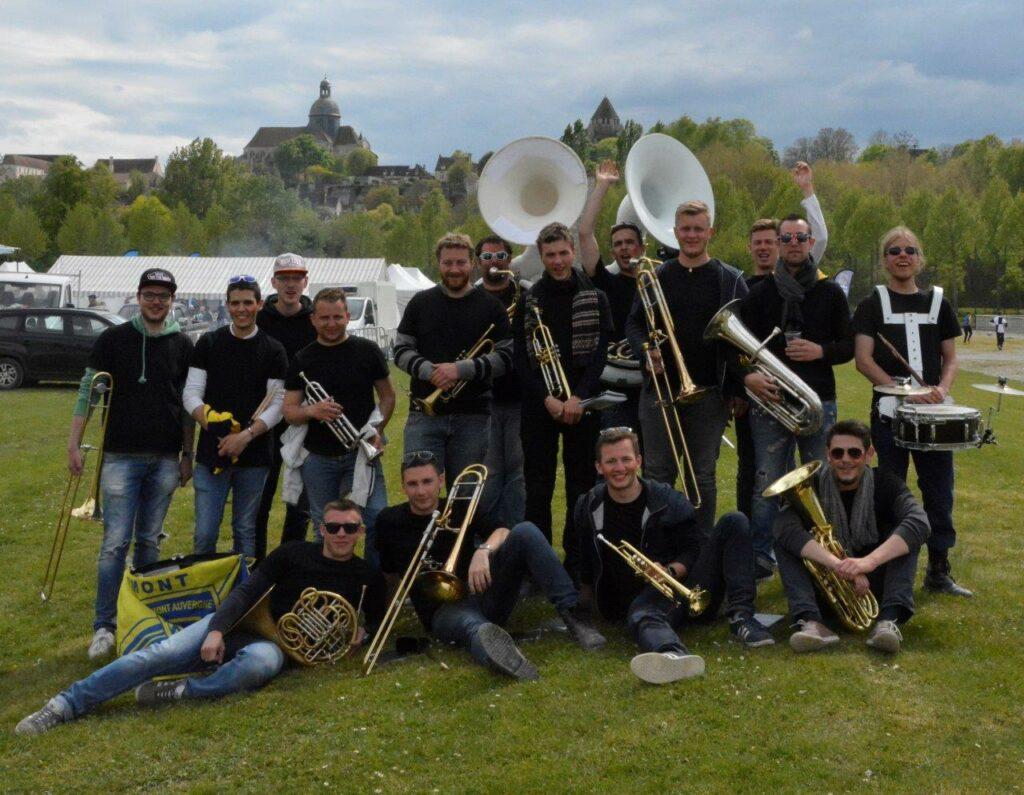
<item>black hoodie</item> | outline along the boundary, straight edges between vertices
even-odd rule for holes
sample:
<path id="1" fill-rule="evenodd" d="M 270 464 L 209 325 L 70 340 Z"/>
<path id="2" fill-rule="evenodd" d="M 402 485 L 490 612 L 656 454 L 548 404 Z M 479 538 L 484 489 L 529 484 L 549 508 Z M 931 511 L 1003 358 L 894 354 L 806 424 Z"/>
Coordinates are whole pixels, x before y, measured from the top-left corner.
<path id="1" fill-rule="evenodd" d="M 316 339 L 316 332 L 311 322 L 312 302 L 310 298 L 301 295 L 301 308 L 296 314 L 289 316 L 282 315 L 277 308 L 278 297 L 275 293 L 267 298 L 264 306 L 257 315 L 257 326 L 269 336 L 283 344 L 290 362 L 298 351 L 310 344 Z"/>

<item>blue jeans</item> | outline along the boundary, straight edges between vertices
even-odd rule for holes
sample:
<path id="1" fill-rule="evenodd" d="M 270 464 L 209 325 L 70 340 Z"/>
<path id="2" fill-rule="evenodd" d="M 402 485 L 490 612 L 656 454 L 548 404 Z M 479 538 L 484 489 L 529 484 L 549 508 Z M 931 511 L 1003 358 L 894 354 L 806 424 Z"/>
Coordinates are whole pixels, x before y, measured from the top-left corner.
<path id="1" fill-rule="evenodd" d="M 822 401 L 824 418 L 821 429 L 817 433 L 806 436 L 797 436 L 788 430 L 771 415 L 756 405 L 751 405 L 749 419 L 754 448 L 755 473 L 751 506 L 751 525 L 755 556 L 774 560 L 773 550 L 774 540 L 772 528 L 779 506 L 779 499 L 767 499 L 762 496 L 763 491 L 792 468 L 795 452 L 799 450 L 801 464 L 816 460 L 826 461 L 826 433 L 835 424 L 837 417 L 837 401 Z"/>
<path id="2" fill-rule="evenodd" d="M 230 467 L 215 475 L 209 467 L 198 463 L 194 470 L 195 516 L 194 553 L 199 554 L 215 554 L 226 502 L 230 490 L 232 497 L 232 524 L 233 552 L 251 557 L 256 556 L 255 535 L 256 517 L 269 467 Z"/>
<path id="3" fill-rule="evenodd" d="M 308 454 L 301 468 L 301 474 L 305 491 L 308 497 L 315 539 L 321 540 L 320 528 L 323 518 L 323 507 L 330 502 L 342 498 L 351 491 L 357 451 L 352 451 L 336 457 L 323 456 L 313 453 Z M 374 484 L 362 513 L 363 521 L 367 529 L 364 558 L 372 565 L 378 565 L 375 541 L 375 518 L 387 505 L 387 495 L 382 463 L 379 457 L 374 464 Z"/>
<path id="4" fill-rule="evenodd" d="M 449 486 L 468 465 L 483 463 L 488 446 L 490 416 L 477 414 L 455 414 L 429 417 L 418 411 L 410 411 L 404 431 L 403 453 L 424 450 L 432 451 L 437 458 Z"/>
<path id="5" fill-rule="evenodd" d="M 503 625 L 508 621 L 517 603 L 521 584 L 526 576 L 530 577 L 557 610 L 562 611 L 572 608 L 578 601 L 578 593 L 553 549 L 539 529 L 531 523 L 524 522 L 515 526 L 501 545 L 491 556 L 490 565 L 492 582 L 489 588 L 481 594 L 473 594 L 455 603 L 443 605 L 433 615 L 430 628 L 433 635 L 441 641 L 466 646 L 477 661 L 486 666 L 488 659 L 476 636 L 481 626 L 488 623 Z"/>
<path id="6" fill-rule="evenodd" d="M 103 627 L 113 630 L 116 626 L 116 602 L 123 576 L 128 547 L 134 534 L 133 566 L 137 568 L 156 561 L 159 557 L 159 547 L 163 524 L 174 490 L 179 484 L 179 468 L 176 456 L 105 454 L 101 479 L 104 530 L 99 554 L 94 629 Z"/>
<path id="7" fill-rule="evenodd" d="M 520 437 L 521 408 L 519 403 L 492 403 L 489 443 L 484 462 L 488 469 L 488 477 L 483 494 L 481 507 L 484 514 L 490 515 L 504 526 L 511 527 L 523 521 L 525 513 L 526 498 L 523 449 Z"/>
<path id="8" fill-rule="evenodd" d="M 153 678 L 197 671 L 209 665 L 201 660 L 200 649 L 208 631 L 212 614 L 157 643 L 117 659 L 75 683 L 57 697 L 65 702 L 71 715 L 77 718 L 100 704 Z M 184 696 L 191 698 L 215 698 L 243 690 L 256 689 L 277 675 L 284 665 L 284 655 L 276 645 L 268 641 L 256 641 L 246 645 L 208 677 L 187 678 Z"/>

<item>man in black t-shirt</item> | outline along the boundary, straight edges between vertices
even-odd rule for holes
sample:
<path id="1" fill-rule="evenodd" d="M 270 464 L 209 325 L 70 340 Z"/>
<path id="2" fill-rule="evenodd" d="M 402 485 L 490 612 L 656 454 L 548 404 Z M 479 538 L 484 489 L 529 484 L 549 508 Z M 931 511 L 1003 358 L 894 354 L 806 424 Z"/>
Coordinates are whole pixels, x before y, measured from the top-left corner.
<path id="1" fill-rule="evenodd" d="M 260 687 L 276 676 L 285 665 L 285 656 L 275 643 L 232 628 L 270 588 L 270 615 L 275 622 L 292 609 L 304 589 L 310 587 L 339 594 L 357 610 L 361 600 L 366 624 L 357 630 L 353 646 L 359 646 L 375 632 L 384 614 L 385 584 L 379 572 L 354 555 L 355 546 L 363 536 L 363 523 L 357 506 L 344 500 L 325 506 L 322 544 L 295 543 L 278 546 L 252 575 L 228 595 L 217 611 L 162 641 L 118 659 L 51 698 L 43 708 L 19 722 L 15 730 L 17 734 L 36 735 L 84 715 L 106 701 L 134 687 L 138 703 L 149 706 L 187 699 L 215 698 Z M 215 666 L 211 675 L 169 680 L 149 681 L 154 677 L 192 673 L 206 666 Z"/>
<path id="2" fill-rule="evenodd" d="M 908 403 L 945 403 L 958 369 L 955 344 L 960 332 L 955 313 L 937 285 L 926 291 L 919 291 L 915 276 L 925 265 L 920 243 L 912 231 L 904 227 L 895 227 L 882 238 L 882 263 L 889 276 L 888 286 L 880 286 L 857 307 L 853 320 L 857 369 L 874 385 L 891 384 L 894 378 L 911 375 L 876 336 L 882 334 L 933 390 L 922 398 L 907 398 Z M 902 480 L 906 479 L 910 457 L 913 457 L 925 509 L 931 528 L 928 544 L 928 567 L 924 585 L 932 590 L 957 596 L 972 596 L 971 591 L 957 584 L 951 576 L 948 552 L 955 544 L 956 534 L 952 517 L 954 493 L 954 467 L 952 451 L 908 450 L 896 444 L 892 430 L 896 398 L 873 395 L 871 433 L 881 469 L 891 471 Z"/>
<path id="3" fill-rule="evenodd" d="M 468 587 L 467 596 L 457 602 L 439 604 L 428 599 L 414 587 L 411 593 L 414 607 L 424 627 L 438 639 L 466 647 L 477 661 L 516 679 L 538 679 L 537 669 L 525 658 L 502 626 L 508 621 L 516 605 L 524 578 L 529 576 L 557 610 L 572 635 L 586 651 L 603 647 L 604 639 L 578 611 L 579 595 L 549 544 L 534 524 L 522 523 L 509 530 L 488 517 L 476 515 L 459 550 L 455 573 Z M 429 451 L 412 451 L 402 459 L 402 487 L 409 501 L 383 510 L 378 517 L 376 543 L 382 570 L 394 588 L 408 568 L 434 512 L 440 510 L 440 494 L 444 479 L 435 456 Z M 444 566 L 454 547 L 456 533 L 440 529 L 428 557 Z M 464 499 L 453 505 L 453 527 L 458 527 L 464 514 Z"/>
<path id="4" fill-rule="evenodd" d="M 331 423 L 338 424 L 344 419 L 377 451 L 383 448 L 383 431 L 395 408 L 395 391 L 384 354 L 374 341 L 346 334 L 349 316 L 345 293 L 342 289 L 328 288 L 318 292 L 313 301 L 312 321 L 317 333 L 316 340 L 298 352 L 289 366 L 283 410 L 286 421 L 293 426 L 306 426 L 304 445 L 306 455 L 301 467 L 302 481 L 309 500 L 314 525 L 318 527 L 324 504 L 348 494 L 362 509 L 369 532 L 368 562 L 376 563 L 372 542 L 376 516 L 388 504 L 383 468 L 379 456 L 371 462 L 358 443 L 348 448 L 331 429 Z M 320 400 L 307 400 L 307 381 L 317 383 L 328 398 Z"/>
<path id="5" fill-rule="evenodd" d="M 194 553 L 204 554 L 214 553 L 229 492 L 232 496 L 232 531 L 234 551 L 255 558 L 255 522 L 257 509 L 272 458 L 270 430 L 280 421 L 287 356 L 281 344 L 256 327 L 256 316 L 262 304 L 259 282 L 252 276 L 237 276 L 228 283 L 226 299 L 232 323 L 202 336 L 195 347 L 182 397 L 185 408 L 202 427 L 196 452 Z"/>
<path id="6" fill-rule="evenodd" d="M 395 364 L 410 375 L 411 395 L 409 416 L 404 430 L 403 449 L 407 451 L 432 450 L 450 481 L 466 467 L 484 460 L 489 434 L 489 419 L 492 378 L 504 375 L 511 363 L 511 346 L 508 317 L 502 305 L 485 291 L 472 285 L 473 245 L 467 235 L 450 233 L 440 238 L 435 249 L 442 281 L 436 287 L 417 293 L 406 307 L 398 327 L 394 345 Z M 486 334 L 494 346 L 469 358 L 463 358 Z M 424 402 L 438 389 L 444 393 L 428 407 Z M 450 390 L 458 390 L 458 394 L 450 398 Z"/>
<path id="7" fill-rule="evenodd" d="M 735 511 L 722 516 L 707 540 L 699 530 L 693 506 L 669 485 L 637 477 L 642 462 L 637 436 L 626 428 L 603 430 L 595 447 L 596 468 L 605 480 L 581 498 L 574 508 L 582 546 L 581 590 L 585 602 L 595 601 L 605 619 L 626 622 L 642 652 L 632 660 L 631 669 L 642 680 L 657 684 L 700 675 L 705 671 L 703 658 L 689 653 L 676 634 L 676 628 L 690 620 L 686 601 L 679 607 L 639 575 L 599 537 L 614 545 L 627 541 L 670 576 L 690 589 L 701 588 L 708 592 L 708 605 L 698 619 L 704 623 L 716 620 L 720 604 L 726 599 L 732 637 L 749 648 L 773 644 L 772 636 L 754 619 L 753 555 L 747 519 Z"/>
<path id="8" fill-rule="evenodd" d="M 88 650 L 91 660 L 108 656 L 115 646 L 116 604 L 129 544 L 135 539 L 133 565 L 137 568 L 158 560 L 163 523 L 175 488 L 191 479 L 194 422 L 182 409 L 180 398 L 192 350 L 192 343 L 169 316 L 177 286 L 171 273 L 159 268 L 143 271 L 136 295 L 140 311 L 130 322 L 108 328 L 96 339 L 81 383 L 68 441 L 68 469 L 77 476 L 83 472 L 82 435 L 87 422 L 90 384 L 97 371 L 111 373 L 112 385 L 103 450 L 103 464 L 100 482 L 103 534 L 100 546 L 93 640 Z"/>

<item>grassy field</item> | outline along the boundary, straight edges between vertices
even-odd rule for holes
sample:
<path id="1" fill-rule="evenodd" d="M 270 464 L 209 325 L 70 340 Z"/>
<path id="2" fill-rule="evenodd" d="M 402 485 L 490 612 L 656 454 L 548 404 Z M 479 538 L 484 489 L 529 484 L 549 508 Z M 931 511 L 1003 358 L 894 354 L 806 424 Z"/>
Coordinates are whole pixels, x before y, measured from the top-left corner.
<path id="1" fill-rule="evenodd" d="M 38 591 L 65 478 L 63 450 L 73 395 L 69 388 L 45 387 L 0 395 L 3 422 L 0 428 L 0 539 L 5 585 L 0 611 L 0 786 L 4 791 L 117 790 L 225 791 L 478 792 L 638 791 L 667 788 L 725 792 L 778 790 L 827 792 L 857 790 L 940 792 L 1018 790 L 1024 773 L 1021 578 L 1020 494 L 1024 483 L 1024 400 L 1007 399 L 997 421 L 1000 446 L 958 454 L 956 516 L 962 542 L 951 554 L 956 576 L 979 595 L 968 601 L 919 593 L 918 615 L 905 629 L 905 651 L 896 658 L 882 657 L 848 633 L 835 651 L 797 658 L 784 642 L 789 631 L 779 627 L 773 648 L 747 651 L 729 642 L 725 626 L 684 632 L 684 642 L 708 661 L 705 677 L 662 689 L 643 685 L 627 669 L 634 648 L 619 627 L 605 627 L 609 646 L 587 656 L 556 632 L 523 644 L 543 675 L 537 683 L 512 684 L 475 666 L 460 650 L 438 649 L 428 656 L 382 667 L 365 679 L 353 659 L 335 668 L 289 672 L 253 695 L 142 712 L 127 694 L 87 718 L 35 739 L 13 736 L 15 722 L 93 667 L 87 657 L 99 527 L 74 523 L 52 604 L 39 604 Z M 176 494 L 167 525 L 166 555 L 190 551 L 193 494 L 189 488 Z M 865 416 L 870 392 L 850 365 L 839 370 L 841 417 Z M 526 631 L 551 619 L 549 606 L 532 599 L 513 617 L 513 631 Z M 724 447 L 719 469 L 720 511 L 733 506 L 734 454 Z M 960 403 L 987 409 L 991 396 L 968 387 L 982 378 L 964 372 L 954 393 Z M 781 613 L 786 610 L 777 578 L 760 591 L 759 610 Z M 400 442 L 387 455 L 390 484 L 397 470 Z M 393 428 L 398 436 L 407 402 L 403 397 Z M 275 507 L 272 535 L 282 522 Z"/>

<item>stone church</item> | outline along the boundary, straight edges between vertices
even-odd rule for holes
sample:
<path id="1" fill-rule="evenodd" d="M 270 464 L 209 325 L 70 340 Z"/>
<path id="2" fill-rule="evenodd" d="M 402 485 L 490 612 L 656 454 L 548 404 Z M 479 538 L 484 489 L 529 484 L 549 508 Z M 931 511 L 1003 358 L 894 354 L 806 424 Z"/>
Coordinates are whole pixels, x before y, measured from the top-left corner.
<path id="1" fill-rule="evenodd" d="M 326 77 L 321 81 L 319 96 L 310 107 L 307 125 L 300 127 L 260 127 L 244 148 L 242 158 L 255 167 L 271 165 L 274 152 L 278 146 L 301 135 L 308 134 L 323 148 L 342 158 L 359 147 L 372 151 L 369 141 L 349 125 L 342 125 L 339 106 L 331 97 L 331 86 Z"/>
<path id="2" fill-rule="evenodd" d="M 607 96 L 605 96 L 592 116 L 587 127 L 587 132 L 591 141 L 595 143 L 603 139 L 611 137 L 616 137 L 622 132 L 622 125 L 618 116 Z"/>

